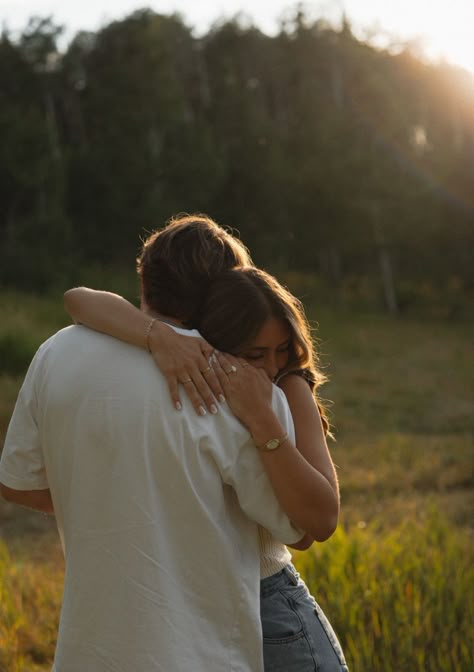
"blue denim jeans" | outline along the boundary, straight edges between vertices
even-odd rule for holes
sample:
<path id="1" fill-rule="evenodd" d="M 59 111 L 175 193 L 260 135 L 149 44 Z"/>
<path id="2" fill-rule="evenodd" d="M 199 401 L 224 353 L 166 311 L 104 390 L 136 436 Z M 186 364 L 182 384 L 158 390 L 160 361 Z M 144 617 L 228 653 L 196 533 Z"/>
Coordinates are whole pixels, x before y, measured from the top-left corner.
<path id="1" fill-rule="evenodd" d="M 348 668 L 339 642 L 329 622 L 292 565 L 289 565 L 278 573 L 261 581 L 261 617 L 263 632 L 264 666 L 266 672 L 348 672 Z"/>

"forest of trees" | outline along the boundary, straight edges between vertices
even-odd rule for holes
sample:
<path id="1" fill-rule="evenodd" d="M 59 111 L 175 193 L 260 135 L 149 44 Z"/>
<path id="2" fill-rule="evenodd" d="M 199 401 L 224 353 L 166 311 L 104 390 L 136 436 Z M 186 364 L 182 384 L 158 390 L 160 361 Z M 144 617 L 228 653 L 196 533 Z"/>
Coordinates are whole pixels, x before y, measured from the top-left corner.
<path id="1" fill-rule="evenodd" d="M 176 212 L 207 212 L 220 223 L 238 229 L 257 262 L 272 270 L 319 274 L 329 285 L 381 278 L 388 307 L 396 310 L 399 298 L 391 292 L 399 283 L 472 288 L 474 228 L 474 77 L 460 68 L 425 63 L 408 50 L 395 54 L 356 40 L 346 19 L 337 27 L 309 20 L 296 8 L 293 19 L 282 25 L 279 34 L 271 37 L 237 19 L 216 25 L 199 38 L 179 15 L 164 16 L 143 9 L 94 33 L 79 32 L 62 53 L 57 46 L 62 30 L 50 19 L 32 19 L 15 40 L 5 30 L 0 39 L 0 280 L 3 286 L 43 290 L 87 264 L 132 265 L 141 234 L 159 227 Z"/>

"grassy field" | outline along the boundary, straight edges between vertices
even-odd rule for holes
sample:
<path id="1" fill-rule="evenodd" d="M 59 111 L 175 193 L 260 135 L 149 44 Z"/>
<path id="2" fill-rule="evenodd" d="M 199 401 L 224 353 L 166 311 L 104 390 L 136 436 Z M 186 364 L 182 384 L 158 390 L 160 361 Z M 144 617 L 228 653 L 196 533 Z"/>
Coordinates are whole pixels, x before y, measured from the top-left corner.
<path id="1" fill-rule="evenodd" d="M 296 555 L 295 562 L 341 637 L 351 672 L 467 672 L 474 669 L 473 480 L 473 366 L 468 325 L 432 320 L 398 320 L 377 314 L 325 310 L 308 311 L 318 321 L 321 356 L 330 380 L 322 392 L 329 400 L 336 441 L 330 444 L 341 484 L 342 512 L 340 528 L 328 542 Z M 51 664 L 62 589 L 63 561 L 51 519 L 2 503 L 0 507 L 0 631 L 0 672 L 34 672 L 48 670 Z M 5 294 L 0 296 L 3 318 L 0 332 L 0 416 L 0 446 L 22 377 L 21 372 L 42 339 L 66 322 L 59 301 Z"/>

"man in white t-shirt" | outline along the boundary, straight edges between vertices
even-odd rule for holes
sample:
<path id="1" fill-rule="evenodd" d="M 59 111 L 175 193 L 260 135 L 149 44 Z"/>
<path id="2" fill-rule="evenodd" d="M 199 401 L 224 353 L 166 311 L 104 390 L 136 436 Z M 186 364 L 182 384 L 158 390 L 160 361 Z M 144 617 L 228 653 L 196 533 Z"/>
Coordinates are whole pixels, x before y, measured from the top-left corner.
<path id="1" fill-rule="evenodd" d="M 41 346 L 32 362 L 19 395 L 0 462 L 0 482 L 3 496 L 20 504 L 55 513 L 65 553 L 65 583 L 54 668 L 55 672 L 154 672 L 261 672 L 263 665 L 259 602 L 259 556 L 257 522 L 285 543 L 295 543 L 301 536 L 279 507 L 250 435 L 223 405 L 217 415 L 197 416 L 187 398 L 180 413 L 173 408 L 164 376 L 150 362 L 149 353 L 78 325 L 60 331 Z M 207 279 L 227 267 L 248 262 L 244 247 L 207 219 L 177 221 L 146 241 L 140 264 L 144 301 L 151 314 L 184 324 L 199 300 Z M 288 433 L 294 433 L 291 417 L 283 393 L 274 387 L 274 407 Z M 174 327 L 191 338 L 200 334 Z"/>

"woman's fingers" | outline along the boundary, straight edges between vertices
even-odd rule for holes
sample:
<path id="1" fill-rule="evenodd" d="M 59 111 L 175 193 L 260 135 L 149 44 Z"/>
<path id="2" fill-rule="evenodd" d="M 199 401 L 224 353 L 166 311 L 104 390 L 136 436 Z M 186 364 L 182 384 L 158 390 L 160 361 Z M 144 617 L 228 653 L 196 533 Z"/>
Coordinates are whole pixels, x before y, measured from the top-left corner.
<path id="1" fill-rule="evenodd" d="M 201 370 L 195 370 L 190 374 L 191 382 L 185 385 L 185 390 L 193 404 L 198 413 L 202 414 L 202 408 L 205 407 L 213 414 L 217 413 L 218 409 L 216 403 L 216 396 L 223 395 L 221 387 L 217 378 L 213 375 L 212 368 L 208 366 Z M 215 397 L 214 390 L 210 386 L 211 378 L 214 387 L 217 391 Z M 200 398 L 200 406 L 196 409 L 196 400 Z"/>
<path id="2" fill-rule="evenodd" d="M 248 427 L 255 423 L 255 419 L 261 416 L 271 408 L 272 398 L 272 384 L 263 368 L 256 368 L 248 365 L 246 361 L 229 355 L 218 354 L 215 370 L 223 388 L 230 408 L 238 419 Z"/>
<path id="3" fill-rule="evenodd" d="M 168 386 L 173 405 L 177 410 L 181 410 L 182 406 L 178 390 L 178 381 L 175 375 L 167 375 L 164 373 Z"/>
<path id="4" fill-rule="evenodd" d="M 186 394 L 190 400 L 197 414 L 202 415 L 206 415 L 207 411 L 206 412 L 205 402 L 203 398 L 199 392 L 191 376 L 187 376 L 182 378 L 180 382 L 182 383 L 184 390 Z M 215 407 L 215 402 L 210 402 L 213 403 Z M 217 406 L 215 412 L 217 411 Z"/>
<path id="5" fill-rule="evenodd" d="M 218 351 L 215 355 L 215 359 L 218 363 L 225 373 L 234 373 L 233 367 L 237 368 L 238 365 L 240 369 L 239 359 L 229 354 L 225 354 Z"/>
<path id="6" fill-rule="evenodd" d="M 221 402 L 225 401 L 225 395 L 221 383 L 214 370 L 212 363 L 208 362 L 203 369 L 199 369 L 194 366 L 188 368 L 182 372 L 178 379 L 183 384 L 184 390 L 198 414 L 204 415 L 203 410 L 207 410 L 213 414 L 218 412 L 217 400 Z"/>
<path id="7" fill-rule="evenodd" d="M 223 393 L 222 388 L 217 378 L 208 363 L 204 359 L 204 364 L 200 362 L 203 369 L 198 368 L 195 363 L 186 367 L 182 367 L 177 378 L 178 382 L 182 384 L 185 393 L 191 402 L 196 412 L 200 415 L 205 415 L 207 410 L 214 414 L 218 412 L 216 397 L 223 397 Z"/>
<path id="8" fill-rule="evenodd" d="M 223 391 L 225 398 L 227 398 L 229 390 L 229 380 L 228 375 L 225 371 L 230 370 L 231 366 L 226 357 L 226 356 L 219 352 L 217 355 L 213 357 L 213 370 L 216 377 Z"/>
<path id="9" fill-rule="evenodd" d="M 216 413 L 216 399 L 221 402 L 225 402 L 225 395 L 219 379 L 216 374 L 212 361 L 192 379 L 198 391 L 201 395 L 207 407 L 212 413 Z"/>
<path id="10" fill-rule="evenodd" d="M 196 412 L 200 415 L 204 415 L 207 410 L 212 413 L 216 413 L 218 408 L 216 400 L 222 400 L 224 396 L 221 384 L 212 369 L 212 359 L 213 347 L 203 339 L 176 334 L 170 327 L 160 335 L 160 340 L 153 344 L 152 351 L 153 358 L 165 377 L 167 382 L 173 405 L 179 410 L 182 406 L 180 395 L 182 396 L 181 383 Z"/>
<path id="11" fill-rule="evenodd" d="M 225 399 L 223 390 L 219 380 L 211 367 L 205 367 L 202 371 L 198 369 L 193 365 L 181 369 L 179 376 L 171 372 L 167 377 L 168 386 L 175 407 L 179 409 L 181 406 L 179 395 L 178 383 L 181 383 L 196 412 L 200 415 L 205 415 L 206 409 L 210 412 L 214 414 L 218 412 L 217 399 L 222 402 Z"/>

